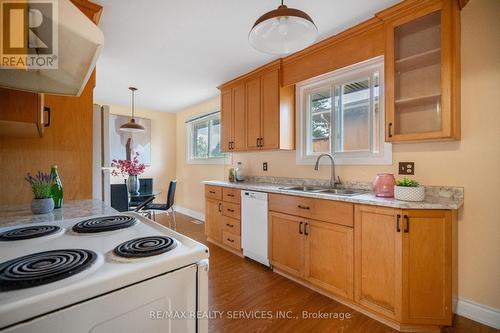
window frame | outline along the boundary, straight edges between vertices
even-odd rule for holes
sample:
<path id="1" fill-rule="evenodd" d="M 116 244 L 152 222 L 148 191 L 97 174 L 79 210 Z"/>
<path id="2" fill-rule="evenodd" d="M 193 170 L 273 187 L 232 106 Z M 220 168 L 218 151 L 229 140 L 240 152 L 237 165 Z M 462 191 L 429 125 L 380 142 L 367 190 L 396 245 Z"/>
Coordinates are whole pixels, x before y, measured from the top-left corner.
<path id="1" fill-rule="evenodd" d="M 211 136 L 210 131 L 211 121 L 218 119 L 220 123 L 221 118 L 220 111 L 214 111 L 208 113 L 205 115 L 198 116 L 191 120 L 186 121 L 186 158 L 187 164 L 224 165 L 231 164 L 231 154 L 221 152 L 224 156 L 215 157 L 197 158 L 194 155 L 195 149 L 194 145 L 195 133 L 194 129 L 197 124 L 207 123 L 208 143 L 207 143 L 210 150 L 210 142 Z M 220 131 L 220 141 L 222 138 L 222 131 Z"/>
<path id="2" fill-rule="evenodd" d="M 370 123 L 370 140 L 373 140 L 373 132 L 374 128 L 373 115 L 373 86 L 371 82 L 374 72 L 378 71 L 379 75 L 379 126 L 380 132 L 378 136 L 379 146 L 379 153 L 374 153 L 370 151 L 342 152 L 334 152 L 335 148 L 336 140 L 331 140 L 338 135 L 337 130 L 337 126 L 331 126 L 330 133 L 330 154 L 334 155 L 336 165 L 392 165 L 392 144 L 385 141 L 384 69 L 384 57 L 380 56 L 336 70 L 301 82 L 296 85 L 296 130 L 297 134 L 296 139 L 296 164 L 301 165 L 311 165 L 315 163 L 317 158 L 321 153 L 308 153 L 309 151 L 311 130 L 310 126 L 310 112 L 308 112 L 308 93 L 322 87 L 330 87 L 330 91 L 333 101 L 331 107 L 331 119 L 337 119 L 338 114 L 335 111 L 335 95 L 335 87 L 357 80 L 364 77 L 368 77 L 370 81 L 370 113 L 369 117 Z M 320 162 L 327 163 L 324 159 Z"/>

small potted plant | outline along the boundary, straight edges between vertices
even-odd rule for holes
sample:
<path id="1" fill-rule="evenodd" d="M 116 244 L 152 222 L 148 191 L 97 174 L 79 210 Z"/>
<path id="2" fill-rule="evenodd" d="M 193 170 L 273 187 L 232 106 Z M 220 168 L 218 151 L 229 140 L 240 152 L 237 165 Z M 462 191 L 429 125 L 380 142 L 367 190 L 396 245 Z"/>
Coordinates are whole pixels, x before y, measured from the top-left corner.
<path id="1" fill-rule="evenodd" d="M 145 171 L 145 164 L 139 162 L 138 156 L 140 155 L 136 152 L 134 156 L 131 160 L 112 160 L 111 166 L 118 169 L 111 172 L 113 176 L 123 175 L 124 176 L 128 176 L 127 182 L 127 186 L 129 193 L 135 195 L 139 194 L 140 184 L 138 177 L 141 174 Z"/>
<path id="2" fill-rule="evenodd" d="M 408 201 L 424 201 L 425 197 L 425 188 L 419 185 L 419 183 L 413 180 L 409 179 L 405 177 L 401 180 L 397 180 L 394 189 L 394 198 L 399 200 Z"/>
<path id="3" fill-rule="evenodd" d="M 54 201 L 51 195 L 51 176 L 47 173 L 43 173 L 39 171 L 37 175 L 33 177 L 29 172 L 25 178 L 28 183 L 29 183 L 34 194 L 34 198 L 31 204 L 31 209 L 34 214 L 45 214 L 51 212 L 54 208 Z"/>

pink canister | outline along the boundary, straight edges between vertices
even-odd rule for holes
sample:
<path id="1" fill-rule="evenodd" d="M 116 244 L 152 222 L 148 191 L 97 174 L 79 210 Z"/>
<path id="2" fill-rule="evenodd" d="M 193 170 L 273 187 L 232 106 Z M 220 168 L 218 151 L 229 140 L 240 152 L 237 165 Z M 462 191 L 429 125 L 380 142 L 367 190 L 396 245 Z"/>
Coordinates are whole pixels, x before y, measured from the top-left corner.
<path id="1" fill-rule="evenodd" d="M 376 196 L 381 197 L 394 197 L 394 193 L 395 179 L 393 174 L 387 173 L 381 173 L 376 175 L 376 177 L 373 183 L 373 190 Z"/>

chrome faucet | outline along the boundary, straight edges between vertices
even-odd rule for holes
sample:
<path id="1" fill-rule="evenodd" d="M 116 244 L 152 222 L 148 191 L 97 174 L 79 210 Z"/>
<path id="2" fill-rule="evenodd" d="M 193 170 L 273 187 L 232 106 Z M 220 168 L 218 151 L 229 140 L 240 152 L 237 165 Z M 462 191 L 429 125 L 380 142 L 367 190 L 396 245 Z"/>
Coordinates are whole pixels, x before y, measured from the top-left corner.
<path id="1" fill-rule="evenodd" d="M 333 156 L 331 154 L 323 153 L 318 156 L 314 169 L 314 170 L 318 171 L 319 169 L 319 163 L 321 158 L 324 157 L 329 157 L 329 158 L 331 161 L 331 172 L 330 187 L 334 189 L 335 185 L 341 184 L 340 178 L 336 179 L 335 174 L 335 164 Z"/>

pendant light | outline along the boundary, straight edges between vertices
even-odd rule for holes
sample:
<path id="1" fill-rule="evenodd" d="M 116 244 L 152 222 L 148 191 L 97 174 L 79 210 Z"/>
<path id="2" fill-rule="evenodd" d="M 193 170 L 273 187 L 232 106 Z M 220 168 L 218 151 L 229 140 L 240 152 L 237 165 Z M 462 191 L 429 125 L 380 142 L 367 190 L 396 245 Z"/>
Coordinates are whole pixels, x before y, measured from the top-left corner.
<path id="1" fill-rule="evenodd" d="M 129 132 L 138 132 L 146 130 L 143 126 L 137 123 L 134 117 L 135 115 L 135 102 L 134 97 L 135 93 L 138 89 L 134 87 L 130 87 L 127 89 L 131 90 L 132 94 L 132 117 L 128 120 L 130 121 L 120 126 L 120 130 L 122 131 Z"/>
<path id="2" fill-rule="evenodd" d="M 316 26 L 309 15 L 304 12 L 297 9 L 287 7 L 281 0 L 281 4 L 278 8 L 263 15 L 256 21 L 248 36 L 250 44 L 256 49 L 262 52 L 275 55 L 284 55 L 296 52 L 314 43 L 317 37 L 318 31 Z"/>

